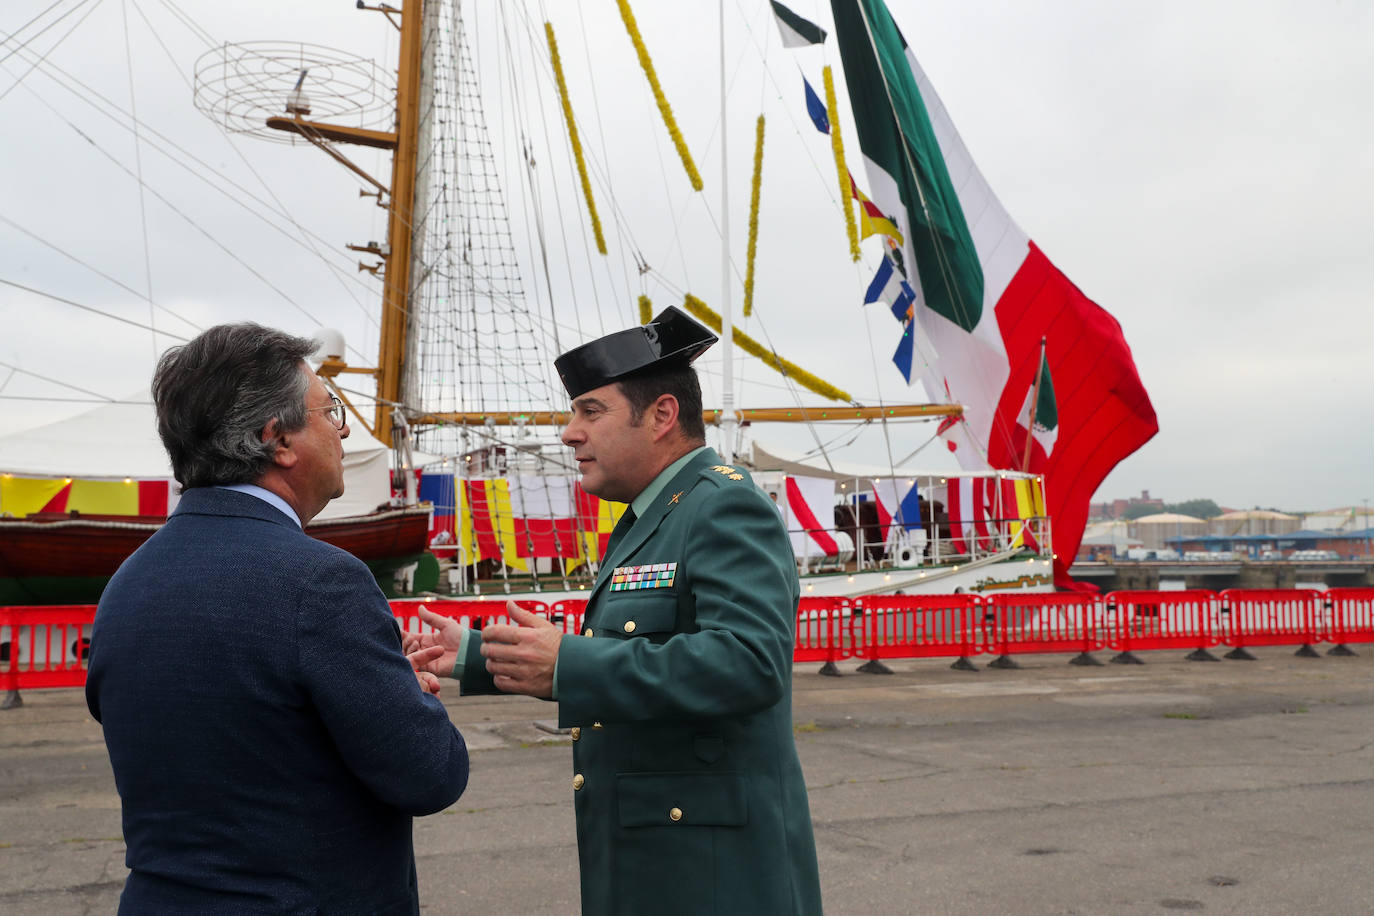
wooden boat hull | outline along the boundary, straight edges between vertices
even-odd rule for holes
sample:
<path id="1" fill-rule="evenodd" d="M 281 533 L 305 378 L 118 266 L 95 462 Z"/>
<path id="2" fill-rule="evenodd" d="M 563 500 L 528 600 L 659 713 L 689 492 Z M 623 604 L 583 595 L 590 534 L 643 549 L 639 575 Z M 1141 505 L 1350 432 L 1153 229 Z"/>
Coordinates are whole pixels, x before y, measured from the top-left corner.
<path id="1" fill-rule="evenodd" d="M 0 520 L 0 605 L 94 603 L 120 564 L 162 526 L 163 519 L 147 517 L 93 516 L 76 517 L 58 515 L 17 520 Z M 391 593 L 391 573 L 425 556 L 430 515 L 427 509 L 407 508 L 315 522 L 305 528 L 311 535 L 346 550 L 366 562 L 384 591 Z"/>

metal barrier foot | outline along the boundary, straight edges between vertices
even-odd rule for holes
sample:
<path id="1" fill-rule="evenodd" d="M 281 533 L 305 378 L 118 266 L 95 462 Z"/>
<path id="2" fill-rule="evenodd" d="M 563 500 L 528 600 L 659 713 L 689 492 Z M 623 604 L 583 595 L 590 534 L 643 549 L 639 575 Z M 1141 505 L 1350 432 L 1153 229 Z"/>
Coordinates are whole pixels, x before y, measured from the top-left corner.
<path id="1" fill-rule="evenodd" d="M 1204 648 L 1199 648 L 1185 656 L 1185 660 L 1194 661 L 1205 661 L 1216 662 L 1221 661 Z"/>
<path id="2" fill-rule="evenodd" d="M 855 669 L 861 673 L 889 675 L 894 672 L 878 659 L 872 659 Z"/>
<path id="3" fill-rule="evenodd" d="M 821 667 L 818 672 L 819 675 L 831 677 L 841 677 L 842 673 L 833 661 L 826 661 Z"/>
<path id="4" fill-rule="evenodd" d="M 6 693 L 5 699 L 0 704 L 0 710 L 5 710 L 19 707 L 23 705 L 23 700 L 18 690 L 11 690 Z"/>
<path id="5" fill-rule="evenodd" d="M 1109 661 L 1113 664 L 1127 664 L 1140 665 L 1145 663 L 1129 651 L 1124 651 L 1112 657 Z"/>
<path id="6" fill-rule="evenodd" d="M 1077 666 L 1101 666 L 1104 664 L 1098 659 L 1085 651 L 1070 660 L 1069 664 Z"/>
<path id="7" fill-rule="evenodd" d="M 1252 661 L 1257 660 L 1255 656 L 1242 647 L 1238 647 L 1227 653 L 1223 657 L 1227 659 Z"/>
<path id="8" fill-rule="evenodd" d="M 1308 644 L 1304 643 L 1294 654 L 1294 657 L 1313 658 L 1321 658 L 1320 654 Z"/>
<path id="9" fill-rule="evenodd" d="M 1354 657 L 1358 656 L 1355 652 L 1343 644 L 1337 644 L 1326 652 L 1327 656 Z"/>
<path id="10" fill-rule="evenodd" d="M 1020 669 L 1021 667 L 1010 655 L 1004 654 L 988 663 L 987 667 L 1001 669 Z"/>
<path id="11" fill-rule="evenodd" d="M 949 666 L 953 670 L 978 671 L 977 667 L 965 656 L 962 656 Z"/>

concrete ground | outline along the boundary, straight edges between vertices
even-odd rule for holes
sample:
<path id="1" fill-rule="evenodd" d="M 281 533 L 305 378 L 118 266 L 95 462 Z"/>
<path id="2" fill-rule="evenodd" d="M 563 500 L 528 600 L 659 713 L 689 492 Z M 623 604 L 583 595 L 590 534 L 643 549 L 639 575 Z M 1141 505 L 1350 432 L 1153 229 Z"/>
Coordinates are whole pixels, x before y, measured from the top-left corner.
<path id="1" fill-rule="evenodd" d="M 794 678 L 795 733 L 810 792 L 826 907 L 830 914 L 1124 914 L 1184 910 L 1251 914 L 1374 913 L 1374 873 L 1368 870 L 1374 802 L 1374 648 L 1355 658 L 1296 659 L 1287 648 L 1257 649 L 1258 661 L 1188 662 L 1177 652 L 1141 653 L 1145 666 L 1070 667 L 1067 655 L 1021 657 L 1021 670 L 953 671 L 946 660 L 896 662 L 891 676 L 856 674 L 850 661 L 842 678 L 819 677 L 816 664 L 799 666 Z M 578 892 L 567 739 L 539 729 L 553 714 L 549 705 L 519 697 L 460 699 L 450 685 L 445 701 L 473 750 L 471 786 L 455 807 L 415 823 L 421 889 L 426 916 L 577 913 Z M 114 912 L 125 873 L 118 802 L 98 726 L 87 715 L 80 690 L 26 691 L 22 708 L 0 712 L 0 913 L 23 916 Z"/>

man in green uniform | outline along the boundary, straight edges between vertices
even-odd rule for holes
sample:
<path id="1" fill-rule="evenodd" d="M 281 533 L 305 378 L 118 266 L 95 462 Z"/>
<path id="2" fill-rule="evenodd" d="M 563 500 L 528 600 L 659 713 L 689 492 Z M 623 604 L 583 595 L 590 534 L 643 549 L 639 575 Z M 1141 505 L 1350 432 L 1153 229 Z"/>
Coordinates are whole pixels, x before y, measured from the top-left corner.
<path id="1" fill-rule="evenodd" d="M 513 623 L 470 633 L 450 619 L 421 612 L 438 631 L 426 640 L 451 650 L 433 669 L 460 678 L 463 694 L 502 691 L 558 700 L 560 725 L 570 727 L 574 743 L 574 793 L 584 915 L 819 914 L 822 910 L 816 857 L 805 784 L 794 744 L 791 710 L 791 667 L 799 590 L 793 554 L 776 508 L 743 470 L 726 464 L 705 443 L 699 382 L 690 363 L 717 338 L 677 309 L 668 309 L 647 325 L 615 333 L 565 353 L 555 363 L 572 400 L 573 416 L 563 435 L 580 469 L 583 489 L 604 499 L 631 504 L 610 537 L 579 636 L 566 636 L 545 620 L 508 604 Z"/>

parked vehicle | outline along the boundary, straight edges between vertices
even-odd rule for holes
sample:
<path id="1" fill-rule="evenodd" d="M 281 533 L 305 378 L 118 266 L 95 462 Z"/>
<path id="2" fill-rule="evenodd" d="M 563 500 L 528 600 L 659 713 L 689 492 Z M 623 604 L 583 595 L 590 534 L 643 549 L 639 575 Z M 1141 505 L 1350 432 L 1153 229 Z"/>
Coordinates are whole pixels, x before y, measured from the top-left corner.
<path id="1" fill-rule="evenodd" d="M 1330 561 L 1339 560 L 1340 556 L 1336 551 L 1319 549 L 1306 549 L 1297 551 L 1290 555 L 1288 559 L 1292 561 Z"/>
<path id="2" fill-rule="evenodd" d="M 1126 552 L 1126 559 L 1138 561 L 1176 561 L 1180 559 L 1180 554 L 1176 550 L 1164 548 L 1155 549 L 1143 548 L 1129 548 Z"/>
<path id="3" fill-rule="evenodd" d="M 1186 551 L 1183 555 L 1184 560 L 1190 562 L 1223 562 L 1234 561 L 1236 558 L 1233 551 L 1222 551 Z"/>

